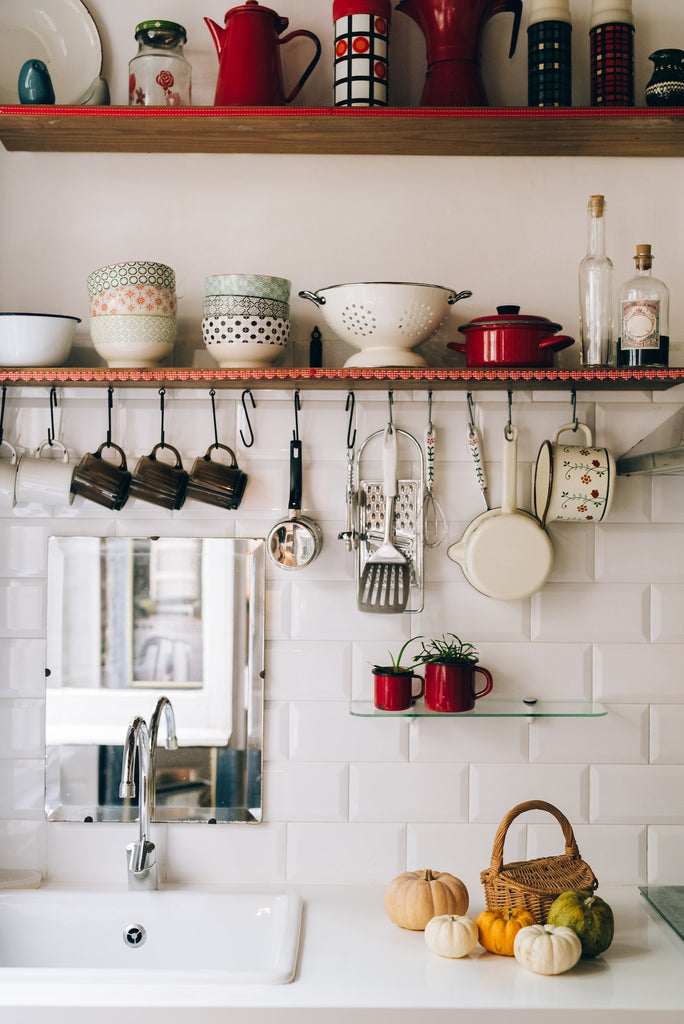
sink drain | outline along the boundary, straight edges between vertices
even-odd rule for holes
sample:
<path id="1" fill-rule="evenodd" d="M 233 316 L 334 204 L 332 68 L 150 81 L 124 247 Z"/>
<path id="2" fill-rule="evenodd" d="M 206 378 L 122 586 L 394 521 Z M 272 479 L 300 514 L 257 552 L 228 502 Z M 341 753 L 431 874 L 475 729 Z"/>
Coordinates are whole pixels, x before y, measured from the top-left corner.
<path id="1" fill-rule="evenodd" d="M 147 936 L 146 932 L 143 926 L 138 924 L 134 924 L 125 928 L 123 934 L 124 943 L 128 946 L 134 948 L 140 947 L 145 943 Z"/>

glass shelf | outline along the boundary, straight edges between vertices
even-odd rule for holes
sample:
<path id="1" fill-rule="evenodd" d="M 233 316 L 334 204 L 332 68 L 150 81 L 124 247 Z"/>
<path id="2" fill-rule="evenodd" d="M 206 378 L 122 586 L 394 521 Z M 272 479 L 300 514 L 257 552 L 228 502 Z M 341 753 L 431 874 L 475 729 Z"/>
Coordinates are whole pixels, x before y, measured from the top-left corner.
<path id="1" fill-rule="evenodd" d="M 352 701 L 350 705 L 350 714 L 359 717 L 400 718 L 432 717 L 439 718 L 456 718 L 475 717 L 479 718 L 498 717 L 536 718 L 553 717 L 574 717 L 578 718 L 601 717 L 607 715 L 607 709 L 600 703 L 589 701 L 537 701 L 533 703 L 526 703 L 522 699 L 506 698 L 484 698 L 476 702 L 475 708 L 469 711 L 456 713 L 435 712 L 426 709 L 422 699 L 418 700 L 411 709 L 400 711 L 382 711 L 376 708 L 372 701 Z"/>

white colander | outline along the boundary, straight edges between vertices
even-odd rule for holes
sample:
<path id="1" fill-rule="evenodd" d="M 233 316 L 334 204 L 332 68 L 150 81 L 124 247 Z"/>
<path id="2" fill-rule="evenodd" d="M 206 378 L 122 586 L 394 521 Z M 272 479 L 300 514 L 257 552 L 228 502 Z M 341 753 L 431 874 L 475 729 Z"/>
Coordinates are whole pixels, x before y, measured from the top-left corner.
<path id="1" fill-rule="evenodd" d="M 426 366 L 425 360 L 411 349 L 427 340 L 446 321 L 450 306 L 459 300 L 471 296 L 471 291 L 458 292 L 438 285 L 395 282 L 365 282 L 336 285 L 316 291 L 299 291 L 300 297 L 308 299 L 318 306 L 329 327 L 339 336 L 360 351 L 344 362 L 346 367 L 396 366 L 410 367 Z"/>

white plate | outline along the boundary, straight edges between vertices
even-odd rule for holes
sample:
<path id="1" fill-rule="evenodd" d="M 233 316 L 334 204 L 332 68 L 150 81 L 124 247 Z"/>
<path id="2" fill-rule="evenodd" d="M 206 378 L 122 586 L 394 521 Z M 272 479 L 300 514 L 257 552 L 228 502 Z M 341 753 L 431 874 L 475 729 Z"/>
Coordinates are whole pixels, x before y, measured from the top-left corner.
<path id="1" fill-rule="evenodd" d="M 67 105 L 74 104 L 102 72 L 102 45 L 97 28 L 88 10 L 80 0 L 0 0 L 0 105 L 18 105 L 18 80 L 20 69 L 27 59 L 40 59 L 46 63 L 53 85 L 56 104 Z"/>

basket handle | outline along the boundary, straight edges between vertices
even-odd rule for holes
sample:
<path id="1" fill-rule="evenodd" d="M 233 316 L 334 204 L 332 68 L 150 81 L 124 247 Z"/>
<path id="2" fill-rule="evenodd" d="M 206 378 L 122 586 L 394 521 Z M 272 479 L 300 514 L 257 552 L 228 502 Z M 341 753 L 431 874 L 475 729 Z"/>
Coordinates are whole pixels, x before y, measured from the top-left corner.
<path id="1" fill-rule="evenodd" d="M 510 810 L 501 821 L 494 840 L 491 862 L 491 871 L 495 874 L 499 873 L 503 865 L 503 851 L 505 838 L 509 827 L 515 818 L 526 811 L 539 809 L 552 814 L 560 824 L 565 841 L 565 851 L 567 855 L 579 858 L 579 852 L 571 824 L 561 811 L 553 805 L 543 800 L 530 800 L 517 805 Z"/>

